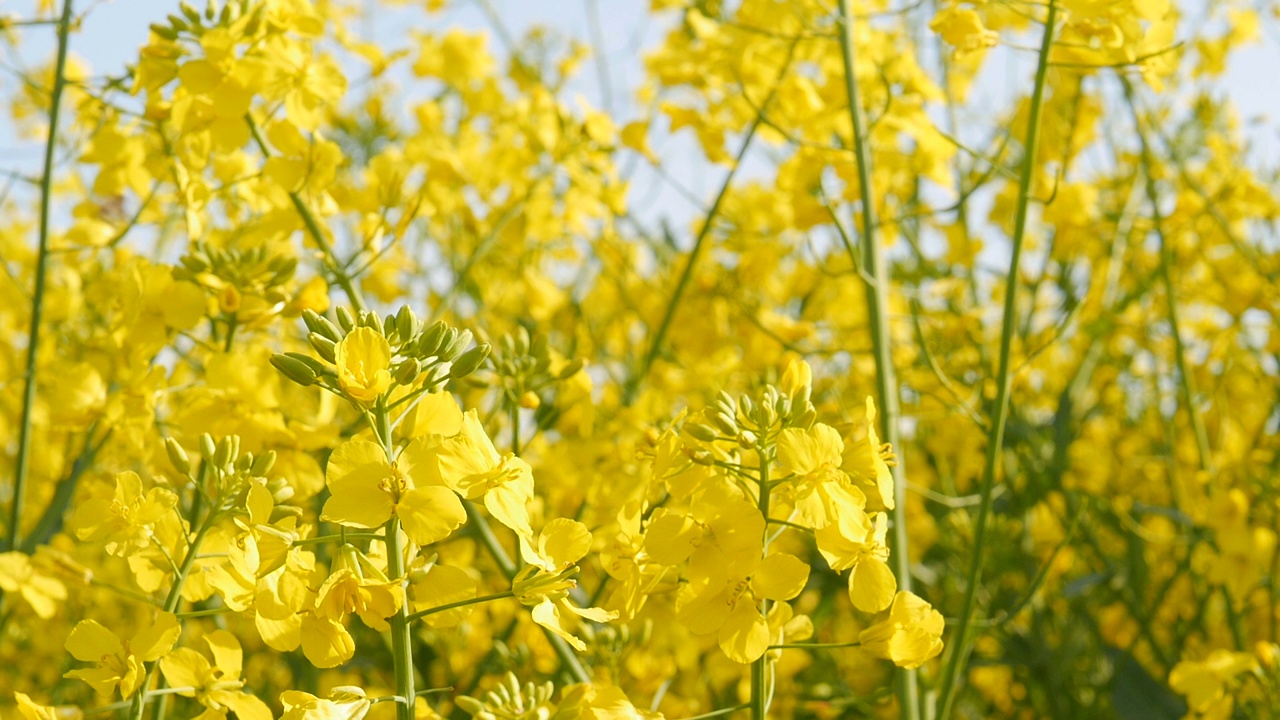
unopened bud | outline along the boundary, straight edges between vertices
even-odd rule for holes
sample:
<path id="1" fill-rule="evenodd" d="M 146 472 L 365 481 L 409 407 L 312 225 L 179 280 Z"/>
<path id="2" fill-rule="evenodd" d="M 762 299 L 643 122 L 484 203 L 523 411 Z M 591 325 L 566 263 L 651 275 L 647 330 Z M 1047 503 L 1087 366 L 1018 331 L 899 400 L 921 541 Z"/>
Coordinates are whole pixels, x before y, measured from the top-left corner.
<path id="1" fill-rule="evenodd" d="M 336 362 L 336 343 L 328 338 L 314 332 L 308 334 L 308 340 L 319 356 L 328 362 L 332 363 Z"/>
<path id="2" fill-rule="evenodd" d="M 452 378 L 456 379 L 465 377 L 476 371 L 488 358 L 491 348 L 486 342 L 472 348 L 459 356 L 452 364 L 449 375 Z"/>
<path id="3" fill-rule="evenodd" d="M 303 310 L 301 315 L 305 325 L 309 331 L 322 336 L 336 343 L 343 337 L 336 326 L 326 318 L 313 310 L 309 308 Z"/>
<path id="4" fill-rule="evenodd" d="M 309 386 L 315 384 L 318 375 L 306 364 L 296 358 L 280 354 L 271 356 L 270 361 L 273 366 L 290 380 L 302 386 Z"/>
<path id="5" fill-rule="evenodd" d="M 171 463 L 182 475 L 189 475 L 191 470 L 191 465 L 190 460 L 186 452 L 174 438 L 170 437 L 165 439 L 165 449 Z"/>

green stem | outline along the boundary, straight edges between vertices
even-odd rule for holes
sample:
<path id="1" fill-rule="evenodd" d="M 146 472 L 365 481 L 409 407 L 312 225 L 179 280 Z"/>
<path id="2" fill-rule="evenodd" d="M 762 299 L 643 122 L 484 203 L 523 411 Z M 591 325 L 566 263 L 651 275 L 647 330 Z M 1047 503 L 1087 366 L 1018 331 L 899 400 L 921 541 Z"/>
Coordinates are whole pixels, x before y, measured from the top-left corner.
<path id="1" fill-rule="evenodd" d="M 408 621 L 413 621 L 434 614 L 462 607 L 508 598 L 514 597 L 514 592 L 510 590 L 499 593 L 468 599 L 434 607 L 413 613 L 407 616 Z"/>
<path id="2" fill-rule="evenodd" d="M 766 720 L 769 704 L 768 661 L 767 651 L 752 663 L 751 670 L 749 706 L 752 720 Z M 767 430 L 762 429 L 760 441 L 756 448 L 760 461 L 758 484 L 759 492 L 758 505 L 759 511 L 766 522 L 766 528 L 762 540 L 762 558 L 768 555 L 769 538 L 767 526 L 770 510 L 770 495 L 771 489 L 769 479 L 770 468 L 769 460 L 764 441 Z M 761 598 L 759 602 L 759 610 L 762 616 L 767 618 L 769 608 L 767 599 Z"/>
<path id="3" fill-rule="evenodd" d="M 684 719 L 687 720 L 707 720 L 711 718 L 719 717 L 733 713 L 742 710 L 751 708 L 750 704 L 745 704 L 726 708 L 725 708 L 701 714 Z"/>
<path id="4" fill-rule="evenodd" d="M 1001 457 L 1011 386 L 1011 347 L 1016 324 L 1018 274 L 1026 230 L 1038 150 L 1040 125 L 1049 61 L 1057 18 L 1057 0 L 1049 0 L 1029 112 L 1017 201 L 1009 271 L 1006 280 L 994 416 L 985 456 L 979 507 L 974 523 L 973 543 L 963 601 L 956 630 L 952 633 L 952 647 L 940 679 L 937 720 L 947 720 L 955 701 L 958 675 L 967 661 L 977 592 L 981 580 L 984 558 L 987 523 L 990 514 L 997 467 Z"/>
<path id="5" fill-rule="evenodd" d="M 1176 260 L 1168 244 L 1164 228 L 1164 218 L 1159 205 L 1159 195 L 1153 171 L 1154 164 L 1150 147 L 1139 116 L 1131 83 L 1121 77 L 1124 92 L 1130 108 L 1141 147 L 1141 161 L 1144 169 L 1145 191 L 1152 210 L 1153 229 L 1159 241 L 1160 263 L 1160 279 L 1165 288 L 1166 310 L 1174 343 L 1175 364 L 1179 378 L 1179 387 L 1194 434 L 1201 468 L 1207 470 L 1210 462 L 1210 445 L 1205 425 L 1194 404 L 1197 393 L 1193 376 L 1188 367 L 1176 296 L 1171 273 L 1171 266 Z"/>
<path id="6" fill-rule="evenodd" d="M 332 246 L 328 241 L 318 220 L 298 192 L 290 190 L 288 194 L 308 233 L 324 255 L 326 263 L 339 285 L 347 295 L 354 309 L 359 312 L 365 309 L 363 297 L 350 276 L 343 270 Z M 266 142 L 251 114 L 246 112 L 245 119 L 255 143 L 266 158 L 271 158 L 271 153 Z"/>
<path id="7" fill-rule="evenodd" d="M 39 345 L 49 250 L 51 204 L 53 192 L 52 181 L 62 96 L 66 85 L 65 70 L 69 44 L 68 38 L 72 11 L 72 0 L 65 0 L 57 29 L 58 45 L 49 113 L 49 129 L 45 148 L 43 170 L 40 186 L 39 226 L 32 308 L 26 360 L 22 409 L 7 540 L 5 548 L 11 550 L 20 547 L 22 514 L 29 471 L 33 417 L 36 395 L 37 358 Z"/>
<path id="8" fill-rule="evenodd" d="M 402 604 L 398 611 L 390 619 L 396 694 L 408 700 L 396 704 L 398 720 L 414 720 L 414 711 L 415 683 L 412 650 L 412 636 L 408 608 Z M 385 526 L 388 574 L 399 582 L 403 582 L 405 576 L 399 538 L 399 519 L 394 517 Z"/>
<path id="9" fill-rule="evenodd" d="M 199 549 L 208 533 L 213 528 L 219 513 L 211 511 L 202 524 L 188 547 L 186 554 L 166 598 L 163 608 L 164 612 L 175 613 L 182 599 L 182 589 L 197 559 Z M 134 698 L 131 715 L 134 720 L 142 720 L 148 696 L 155 694 L 159 691 L 145 691 L 156 666 L 154 662 L 146 671 L 146 675 L 141 686 L 142 690 Z M 161 699 L 157 704 L 157 717 L 164 717 L 163 704 L 166 697 L 161 693 Z"/>
<path id="10" fill-rule="evenodd" d="M 876 234 L 877 222 L 868 144 L 863 119 L 854 56 L 855 47 L 853 21 L 848 0 L 838 0 L 843 29 L 840 40 L 852 134 L 853 150 L 856 159 L 860 196 L 862 227 L 862 265 L 868 276 L 865 286 L 876 369 L 876 382 L 880 405 L 884 440 L 895 448 L 900 446 L 898 427 L 900 412 L 896 375 L 890 352 L 891 342 L 888 317 L 890 274 Z M 909 592 L 912 587 L 905 512 L 906 506 L 906 486 L 901 458 L 892 471 L 894 478 L 894 496 L 892 549 L 898 589 Z M 907 720 L 915 720 L 922 716 L 915 670 L 900 670 L 897 690 L 902 716 Z"/>
<path id="11" fill-rule="evenodd" d="M 786 649 L 831 649 L 852 648 L 861 646 L 861 642 L 856 641 L 850 642 L 828 643 L 793 643 L 773 645 L 769 646 L 769 650 Z"/>

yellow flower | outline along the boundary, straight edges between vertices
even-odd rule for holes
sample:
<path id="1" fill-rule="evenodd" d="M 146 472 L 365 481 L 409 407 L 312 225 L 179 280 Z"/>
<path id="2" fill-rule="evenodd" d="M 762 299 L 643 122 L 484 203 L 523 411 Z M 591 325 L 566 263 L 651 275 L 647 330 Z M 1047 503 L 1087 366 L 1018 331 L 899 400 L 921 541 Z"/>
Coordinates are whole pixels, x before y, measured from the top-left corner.
<path id="1" fill-rule="evenodd" d="M 36 703 L 26 694 L 19 692 L 14 692 L 14 697 L 16 701 L 19 715 L 26 720 L 81 720 L 85 714 L 78 708 L 68 707 L 43 706 Z"/>
<path id="2" fill-rule="evenodd" d="M 352 399 L 363 404 L 370 404 L 389 388 L 392 380 L 390 373 L 391 349 L 387 340 L 375 330 L 365 327 L 358 327 L 336 344 L 335 355 L 339 385 L 342 391 Z"/>
<path id="3" fill-rule="evenodd" d="M 37 616 L 43 619 L 51 618 L 56 612 L 57 603 L 66 599 L 67 594 L 65 586 L 56 578 L 44 575 L 37 570 L 27 555 L 21 552 L 14 551 L 0 554 L 0 590 L 9 593 L 18 593 L 30 605 Z"/>
<path id="4" fill-rule="evenodd" d="M 549 523 L 539 535 L 535 547 L 522 539 L 522 554 L 530 564 L 521 570 L 513 581 L 513 593 L 522 604 L 532 607 L 532 618 L 538 624 L 561 637 L 579 651 L 585 650 L 587 645 L 564 628 L 562 611 L 596 622 L 605 622 L 617 618 L 617 613 L 599 608 L 579 608 L 568 601 L 569 593 L 576 587 L 577 563 L 586 553 L 590 546 L 591 536 L 584 524 L 568 519 L 556 519 Z"/>
<path id="5" fill-rule="evenodd" d="M 208 709 L 199 716 L 203 720 L 225 718 L 228 711 L 233 712 L 242 720 L 272 720 L 271 712 L 262 700 L 241 690 L 245 682 L 240 679 L 242 667 L 242 651 L 238 640 L 226 630 L 216 630 L 203 636 L 214 658 L 213 664 L 203 655 L 189 648 L 180 648 L 160 659 L 159 667 L 169 685 L 175 688 L 187 688 L 176 690 L 181 695 L 195 698 Z"/>
<path id="6" fill-rule="evenodd" d="M 365 716 L 372 704 L 361 688 L 349 686 L 340 686 L 332 689 L 327 698 L 320 698 L 305 692 L 291 690 L 283 692 L 279 697 L 284 710 L 281 720 L 357 720 Z"/>
<path id="7" fill-rule="evenodd" d="M 890 552 L 886 544 L 887 518 L 884 513 L 876 513 L 873 519 L 861 513 L 841 517 L 839 521 L 815 532 L 819 551 L 834 571 L 851 570 L 848 587 L 850 598 L 856 608 L 867 613 L 880 612 L 890 605 L 897 589 L 895 577 L 886 563 Z"/>
<path id="8" fill-rule="evenodd" d="M 78 539 L 91 542 L 106 541 L 105 546 L 108 553 L 123 556 L 148 546 L 155 532 L 156 523 L 177 504 L 177 496 L 167 489 L 155 487 L 143 494 L 141 479 L 136 472 L 128 471 L 116 474 L 116 488 L 112 499 L 94 498 L 83 503 L 76 510 L 73 521 Z"/>
<path id="9" fill-rule="evenodd" d="M 435 459 L 431 467 L 437 480 L 468 499 L 483 498 L 485 506 L 493 517 L 525 539 L 533 538 L 527 506 L 533 495 L 534 484 L 531 469 L 526 462 L 510 453 L 499 454 L 473 408 L 464 415 L 460 432 L 431 449 Z"/>
<path id="10" fill-rule="evenodd" d="M 317 593 L 316 614 L 323 618 L 340 622 L 350 613 L 356 613 L 367 626 L 382 633 L 390 629 L 385 619 L 396 613 L 403 603 L 403 589 L 397 581 L 391 581 L 352 545 L 348 544 L 339 549 L 332 572 Z"/>
<path id="11" fill-rule="evenodd" d="M 78 661 L 96 663 L 95 667 L 69 671 L 64 677 L 84 680 L 100 695 L 109 695 L 117 686 L 123 698 L 128 699 L 138 690 L 144 679 L 144 662 L 154 661 L 168 654 L 182 632 L 175 615 L 160 612 L 153 625 L 141 629 L 127 643 L 95 620 L 84 620 L 78 623 L 67 638 L 65 648 Z"/>
<path id="12" fill-rule="evenodd" d="M 894 491 L 894 480 L 889 464 L 894 458 L 892 447 L 887 444 L 882 444 L 876 429 L 877 410 L 873 398 L 868 395 L 866 403 L 867 436 L 864 441 L 846 442 L 841 468 L 847 473 L 855 488 L 861 490 L 866 499 L 867 509 L 871 511 L 893 510 L 895 506 Z"/>
<path id="13" fill-rule="evenodd" d="M 903 591 L 895 596 L 887 618 L 862 630 L 859 637 L 862 648 L 873 656 L 890 660 L 902 668 L 915 668 L 941 653 L 943 646 L 941 639 L 944 623 L 942 616 L 925 601 L 912 593 Z"/>
<path id="14" fill-rule="evenodd" d="M 1193 712 L 1224 718 L 1231 717 L 1233 698 L 1226 691 L 1237 675 L 1253 671 L 1258 666 L 1254 655 L 1222 649 L 1212 651 L 1203 661 L 1180 661 L 1169 674 L 1169 685 L 1175 691 L 1187 697 L 1188 704 Z"/>
<path id="15" fill-rule="evenodd" d="M 447 537 L 466 520 L 465 511 L 454 492 L 437 484 L 420 484 L 415 481 L 430 478 L 431 455 L 426 440 L 415 440 L 409 444 L 394 462 L 388 463 L 382 447 L 369 441 L 353 440 L 340 445 L 330 456 L 326 470 L 327 483 L 331 494 L 322 511 L 321 520 L 362 528 L 376 528 L 396 516 L 411 540 L 419 545 L 428 545 Z"/>
<path id="16" fill-rule="evenodd" d="M 796 511 L 796 519 L 800 524 L 817 529 L 825 527 L 842 515 L 860 512 L 866 503 L 862 493 L 847 485 L 847 480 L 840 468 L 844 451 L 844 443 L 835 429 L 822 423 L 818 423 L 808 430 L 786 429 L 780 433 L 776 444 L 778 460 L 784 471 L 795 475 L 784 488 Z"/>

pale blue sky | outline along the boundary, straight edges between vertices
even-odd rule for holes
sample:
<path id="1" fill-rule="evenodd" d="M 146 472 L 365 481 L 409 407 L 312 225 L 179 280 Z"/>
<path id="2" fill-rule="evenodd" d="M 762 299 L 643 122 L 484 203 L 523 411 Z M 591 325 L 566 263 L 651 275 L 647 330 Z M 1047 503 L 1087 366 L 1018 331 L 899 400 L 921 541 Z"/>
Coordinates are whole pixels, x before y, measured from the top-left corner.
<path id="1" fill-rule="evenodd" d="M 598 13 L 598 31 L 606 49 L 611 103 L 617 117 L 624 121 L 637 115 L 632 93 L 643 72 L 641 59 L 646 49 L 656 46 L 675 15 L 668 13 L 655 20 L 647 16 L 648 0 L 492 0 L 496 12 L 513 34 L 519 36 L 532 25 L 543 25 L 559 36 L 595 44 L 590 10 Z M 1260 156 L 1274 160 L 1280 148 L 1280 79 L 1280 21 L 1269 15 L 1263 41 L 1239 51 L 1224 78 L 1215 84 L 1219 91 L 1232 97 L 1244 120 L 1257 119 L 1250 132 Z M 82 32 L 73 37 L 73 52 L 89 64 L 94 73 L 115 73 L 136 57 L 137 49 L 146 41 L 148 24 L 176 11 L 177 3 L 166 0 L 78 0 L 77 6 L 91 8 Z M 382 8 L 354 30 L 395 48 L 409 45 L 404 28 L 433 29 L 456 26 L 476 30 L 491 26 L 475 0 L 453 0 L 451 9 L 430 17 L 415 9 Z M 1034 61 L 1031 53 L 1007 51 L 991 57 L 975 92 L 976 107 L 1006 108 L 1010 93 L 1026 91 Z M 659 141 L 658 148 L 673 175 L 696 195 L 706 198 L 718 185 L 725 171 L 702 162 L 688 130 L 673 138 Z M 17 141 L 7 118 L 0 118 L 0 170 L 38 171 L 39 145 Z M 54 42 L 52 26 L 20 28 L 24 40 L 16 59 L 27 64 L 48 59 Z M 696 214 L 693 207 L 668 187 L 653 194 L 651 208 L 638 208 L 644 215 L 669 215 L 682 222 Z M 606 105 L 597 61 L 589 59 L 568 92 L 579 93 L 598 108 Z M 0 14 L 29 18 L 36 0 L 0 0 Z M 1196 18 L 1217 0 L 1182 1 L 1187 17 Z M 657 176 L 645 178 L 643 174 L 638 177 L 632 201 L 650 197 L 645 183 L 661 183 Z M 1205 26 L 1191 18 L 1182 25 L 1183 40 L 1192 40 L 1189 34 Z M 15 82 L 11 74 L 0 75 L 0 84 Z M 502 42 L 494 37 L 492 48 L 502 54 Z M 993 119 L 989 118 L 979 126 L 988 131 Z M 11 54 L 2 61 L 11 66 L 15 59 Z"/>

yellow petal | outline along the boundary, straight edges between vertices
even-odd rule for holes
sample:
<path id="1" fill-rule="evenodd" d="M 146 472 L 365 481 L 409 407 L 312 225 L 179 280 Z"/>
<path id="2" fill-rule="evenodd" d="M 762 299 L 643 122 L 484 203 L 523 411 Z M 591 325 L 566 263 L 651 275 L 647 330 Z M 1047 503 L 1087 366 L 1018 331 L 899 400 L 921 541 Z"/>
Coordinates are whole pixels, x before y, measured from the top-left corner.
<path id="1" fill-rule="evenodd" d="M 744 664 L 752 662 L 762 656 L 767 649 L 769 641 L 768 625 L 758 609 L 750 602 L 740 598 L 719 630 L 718 638 L 720 647 L 729 659 Z"/>
<path id="2" fill-rule="evenodd" d="M 664 565 L 677 565 L 689 558 L 703 534 L 701 526 L 688 516 L 674 513 L 665 513 L 652 519 L 645 528 L 644 537 L 644 548 L 653 560 Z"/>
<path id="3" fill-rule="evenodd" d="M 544 527 L 539 536 L 539 554 L 550 561 L 557 571 L 569 567 L 585 556 L 591 545 L 591 534 L 585 525 L 577 521 L 564 518 L 555 518 Z"/>
<path id="4" fill-rule="evenodd" d="M 852 602 L 858 610 L 868 613 L 878 613 L 889 607 L 893 600 L 897 589 L 895 578 L 888 565 L 876 558 L 867 558 L 855 566 L 849 577 L 849 595 Z"/>
<path id="5" fill-rule="evenodd" d="M 86 662 L 99 662 L 105 655 L 124 655 L 124 646 L 115 634 L 94 620 L 83 620 L 75 626 L 65 642 L 65 648 L 75 659 Z"/>
<path id="6" fill-rule="evenodd" d="M 200 688 L 211 677 L 212 669 L 207 659 L 199 653 L 189 648 L 180 648 L 173 651 L 159 661 L 159 667 L 167 683 L 173 687 L 185 687 Z M 189 691 L 183 694 L 189 697 L 195 695 L 194 691 Z"/>
<path id="7" fill-rule="evenodd" d="M 586 645 L 579 639 L 566 631 L 561 624 L 561 618 L 557 605 L 549 599 L 545 599 L 540 603 L 532 608 L 531 614 L 534 621 L 539 625 L 551 631 L 565 640 L 578 651 L 586 651 Z"/>
<path id="8" fill-rule="evenodd" d="M 312 664 L 319 668 L 331 668 L 342 664 L 353 656 L 355 647 L 353 640 L 345 628 L 339 623 L 308 614 L 303 616 L 301 631 L 301 644 L 305 655 Z"/>
<path id="9" fill-rule="evenodd" d="M 449 566 L 436 565 L 420 580 L 415 581 L 412 587 L 415 610 L 419 611 L 476 598 L 476 584 L 470 575 L 461 568 Z M 475 606 L 463 606 L 457 608 L 427 615 L 421 619 L 432 628 L 450 627 L 459 624 L 469 616 Z"/>
<path id="10" fill-rule="evenodd" d="M 796 556 L 785 553 L 775 553 L 763 559 L 752 578 L 752 589 L 758 596 L 777 601 L 790 600 L 801 592 L 808 579 L 810 567 Z"/>
<path id="11" fill-rule="evenodd" d="M 162 612 L 157 617 L 153 625 L 139 631 L 130 641 L 130 651 L 144 661 L 149 662 L 156 660 L 170 652 L 181 634 L 181 628 L 175 616 L 170 613 Z"/>
<path id="12" fill-rule="evenodd" d="M 406 533 L 413 542 L 421 546 L 432 544 L 446 538 L 466 521 L 466 512 L 456 494 L 448 488 L 435 486 L 414 488 L 404 495 L 396 510 Z"/>
<path id="13" fill-rule="evenodd" d="M 213 655 L 215 665 L 222 673 L 225 679 L 236 679 L 240 677 L 242 666 L 242 652 L 241 647 L 236 637 L 226 630 L 217 630 L 203 636 Z"/>

